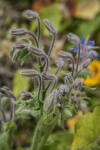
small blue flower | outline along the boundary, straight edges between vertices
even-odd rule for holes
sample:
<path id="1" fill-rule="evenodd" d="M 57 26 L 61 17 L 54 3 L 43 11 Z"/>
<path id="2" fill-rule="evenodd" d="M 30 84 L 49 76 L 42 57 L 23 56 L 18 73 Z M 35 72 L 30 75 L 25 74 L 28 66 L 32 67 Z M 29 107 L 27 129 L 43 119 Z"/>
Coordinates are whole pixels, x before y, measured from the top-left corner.
<path id="1" fill-rule="evenodd" d="M 95 45 L 95 41 L 88 41 L 87 43 L 87 47 L 93 47 Z M 85 45 L 85 39 L 83 35 L 82 36 L 82 37 L 80 41 L 80 45 L 83 46 Z M 75 46 L 71 49 L 70 50 L 74 52 L 78 52 L 78 46 Z"/>

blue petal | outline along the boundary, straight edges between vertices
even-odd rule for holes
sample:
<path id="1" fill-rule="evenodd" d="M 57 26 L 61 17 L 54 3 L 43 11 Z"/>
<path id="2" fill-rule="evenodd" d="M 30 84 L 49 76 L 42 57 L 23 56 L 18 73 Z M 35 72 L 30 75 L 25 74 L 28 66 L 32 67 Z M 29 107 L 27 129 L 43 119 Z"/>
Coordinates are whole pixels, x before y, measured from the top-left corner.
<path id="1" fill-rule="evenodd" d="M 87 44 L 87 46 L 91 46 L 91 47 L 95 45 L 95 41 L 88 41 Z"/>
<path id="2" fill-rule="evenodd" d="M 70 50 L 74 52 L 78 52 L 78 48 L 79 47 L 75 46 L 71 49 Z"/>
<path id="3" fill-rule="evenodd" d="M 85 42 L 85 38 L 83 37 L 83 33 L 82 35 L 82 39 L 81 37 L 80 43 L 83 45 Z"/>

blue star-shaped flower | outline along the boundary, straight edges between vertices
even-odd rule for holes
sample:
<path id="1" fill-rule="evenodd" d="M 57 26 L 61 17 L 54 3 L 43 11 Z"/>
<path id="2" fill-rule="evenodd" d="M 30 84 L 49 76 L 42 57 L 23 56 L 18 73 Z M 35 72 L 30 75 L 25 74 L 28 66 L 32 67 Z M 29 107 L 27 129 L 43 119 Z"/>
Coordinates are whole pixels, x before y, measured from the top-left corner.
<path id="1" fill-rule="evenodd" d="M 87 47 L 93 47 L 95 45 L 95 41 L 87 41 Z M 82 36 L 82 37 L 80 41 L 80 45 L 83 46 L 85 45 L 85 39 L 83 35 Z M 70 50 L 74 52 L 78 52 L 78 46 L 75 46 L 71 49 Z"/>

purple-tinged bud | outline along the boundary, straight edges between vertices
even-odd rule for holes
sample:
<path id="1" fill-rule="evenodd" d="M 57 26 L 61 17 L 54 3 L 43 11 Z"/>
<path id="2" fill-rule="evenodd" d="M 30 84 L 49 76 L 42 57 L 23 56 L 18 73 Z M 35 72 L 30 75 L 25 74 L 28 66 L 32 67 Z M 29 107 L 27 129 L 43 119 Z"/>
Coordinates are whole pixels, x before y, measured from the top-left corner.
<path id="1" fill-rule="evenodd" d="M 43 57 L 45 55 L 44 51 L 39 48 L 33 46 L 29 46 L 28 49 L 29 52 L 39 57 Z"/>
<path id="2" fill-rule="evenodd" d="M 17 36 L 23 36 L 27 34 L 28 30 L 23 28 L 19 28 L 15 29 L 10 29 L 9 31 L 11 35 L 17 35 L 15 36 L 19 35 Z"/>
<path id="3" fill-rule="evenodd" d="M 92 61 L 97 58 L 98 54 L 95 50 L 92 50 L 88 52 L 88 58 L 92 59 Z"/>
<path id="4" fill-rule="evenodd" d="M 84 61 L 81 67 L 82 69 L 86 69 L 89 65 L 91 63 L 91 59 L 88 58 L 88 59 Z"/>
<path id="5" fill-rule="evenodd" d="M 26 100 L 32 98 L 33 96 L 31 93 L 23 90 L 21 90 L 21 95 L 20 99 L 22 100 Z"/>
<path id="6" fill-rule="evenodd" d="M 54 102 L 55 101 L 56 101 L 58 91 L 57 93 L 57 90 L 53 90 L 55 91 L 52 91 L 46 99 L 44 103 L 44 110 L 47 111 L 53 106 Z"/>
<path id="7" fill-rule="evenodd" d="M 30 19 L 35 19 L 40 16 L 39 15 L 36 11 L 31 10 L 27 9 L 29 10 L 24 11 L 25 16 Z"/>
<path id="8" fill-rule="evenodd" d="M 11 46 L 10 49 L 10 56 L 11 58 L 13 54 L 16 50 L 20 49 L 21 50 L 25 49 L 28 45 L 28 43 L 22 42 L 17 42 Z"/>
<path id="9" fill-rule="evenodd" d="M 67 95 L 69 90 L 68 89 L 67 85 L 63 84 L 61 84 L 58 89 L 59 92 L 61 96 L 63 96 Z"/>
<path id="10" fill-rule="evenodd" d="M 0 89 L 0 93 L 4 96 L 11 98 L 14 98 L 12 99 L 16 100 L 16 98 L 13 93 L 10 89 L 4 86 L 1 88 Z"/>
<path id="11" fill-rule="evenodd" d="M 83 84 L 82 79 L 76 79 L 73 84 L 73 88 L 77 91 L 78 89 L 80 91 L 82 87 Z"/>
<path id="12" fill-rule="evenodd" d="M 48 31 L 53 34 L 56 34 L 56 30 L 54 26 L 48 19 L 44 19 L 44 24 Z"/>
<path id="13" fill-rule="evenodd" d="M 51 89 L 51 92 L 52 90 L 56 84 L 57 82 L 57 78 L 55 74 L 52 74 L 48 72 L 43 72 L 41 76 L 42 76 L 43 80 L 49 80 L 53 81 L 53 85 Z"/>
<path id="14" fill-rule="evenodd" d="M 75 61 L 71 53 L 62 51 L 60 51 L 59 50 L 58 55 L 64 59 L 70 60 L 72 64 L 72 75 L 73 77 L 74 69 Z"/>
<path id="15" fill-rule="evenodd" d="M 62 67 L 64 64 L 64 62 L 62 58 L 55 58 L 55 62 L 58 67 L 61 68 L 62 68 Z"/>
<path id="16" fill-rule="evenodd" d="M 23 69 L 25 70 L 21 70 L 20 73 L 21 75 L 29 77 L 35 77 L 39 75 L 39 72 L 35 70 L 31 69 Z"/>
<path id="17" fill-rule="evenodd" d="M 71 33 L 70 32 L 67 36 L 69 42 L 76 44 L 80 42 L 80 41 L 79 37 L 75 34 Z"/>
<path id="18" fill-rule="evenodd" d="M 38 86 L 38 100 L 40 100 L 40 95 L 42 83 L 42 78 L 39 72 L 35 70 L 31 69 L 25 69 L 21 71 L 20 70 L 20 74 L 24 76 L 34 78 L 34 77 L 38 77 L 39 81 L 37 82 L 39 83 Z"/>
<path id="19" fill-rule="evenodd" d="M 64 77 L 64 80 L 65 84 L 69 85 L 73 83 L 73 78 L 71 74 L 72 73 L 68 73 L 68 75 Z"/>
<path id="20" fill-rule="evenodd" d="M 42 75 L 43 80 L 57 80 L 57 78 L 55 74 L 52 74 L 48 72 L 43 72 Z"/>
<path id="21" fill-rule="evenodd" d="M 49 61 L 48 57 L 45 53 L 45 52 L 38 48 L 37 47 L 29 46 L 28 49 L 29 52 L 39 57 L 44 57 L 45 59 L 46 68 L 45 71 L 47 71 L 49 66 Z"/>

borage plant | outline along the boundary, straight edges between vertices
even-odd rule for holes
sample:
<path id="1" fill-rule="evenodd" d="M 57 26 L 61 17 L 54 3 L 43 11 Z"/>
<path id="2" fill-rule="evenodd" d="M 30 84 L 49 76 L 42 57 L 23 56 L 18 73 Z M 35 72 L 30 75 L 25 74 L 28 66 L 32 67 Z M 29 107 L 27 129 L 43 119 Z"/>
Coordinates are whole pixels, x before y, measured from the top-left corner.
<path id="1" fill-rule="evenodd" d="M 41 49 L 40 42 L 40 20 L 39 15 L 37 12 L 30 10 L 26 10 L 25 13 L 26 17 L 32 20 L 36 20 L 38 27 L 38 32 L 37 36 L 29 30 L 23 28 L 13 29 L 10 30 L 10 34 L 17 36 L 24 36 L 28 35 L 32 37 L 32 40 L 25 38 L 20 39 L 20 40 L 12 45 L 10 49 L 10 57 L 14 63 L 20 59 L 22 65 L 27 62 L 29 58 L 34 58 L 35 56 L 39 67 L 35 66 L 33 67 L 38 69 L 25 69 L 20 71 L 20 75 L 35 79 L 38 81 L 37 86 L 37 92 L 30 93 L 26 91 L 21 91 L 21 95 L 18 101 L 11 91 L 4 87 L 0 89 L 1 94 L 0 101 L 0 110 L 2 113 L 4 120 L 0 120 L 1 124 L 2 124 L 1 133 L 5 132 L 9 132 L 7 140 L 12 142 L 12 135 L 15 133 L 11 131 L 14 131 L 12 123 L 15 124 L 15 121 L 22 116 L 21 114 L 26 112 L 36 117 L 37 119 L 37 123 L 36 127 L 34 131 L 33 137 L 30 149 L 33 150 L 43 150 L 48 138 L 52 131 L 55 127 L 58 121 L 60 126 L 64 129 L 64 121 L 75 114 L 81 110 L 85 114 L 87 110 L 87 104 L 85 92 L 82 92 L 82 87 L 83 87 L 82 76 L 83 74 L 86 78 L 87 75 L 91 75 L 90 71 L 88 67 L 91 62 L 92 61 L 97 58 L 98 54 L 95 50 L 94 41 L 90 41 L 86 40 L 82 37 L 81 41 L 78 36 L 72 33 L 67 34 L 68 41 L 77 45 L 71 49 L 73 52 L 77 52 L 75 57 L 70 53 L 66 51 L 59 51 L 58 56 L 55 60 L 55 64 L 57 65 L 57 69 L 55 74 L 50 73 L 50 58 L 56 38 L 56 30 L 54 26 L 48 19 L 44 19 L 44 24 L 47 29 L 52 36 L 52 40 L 50 48 L 47 55 L 43 47 Z M 60 83 L 57 77 L 58 73 L 63 66 L 66 60 L 69 60 L 71 63 L 69 70 L 63 80 L 63 83 L 59 85 L 58 82 Z M 6 115 L 2 106 L 1 102 L 4 96 L 11 100 L 11 111 L 10 120 L 6 120 Z M 4 124 L 6 124 L 9 123 L 10 128 L 4 128 Z M 43 132 L 45 128 L 46 128 L 46 132 Z M 35 45 L 31 44 L 34 42 Z"/>

